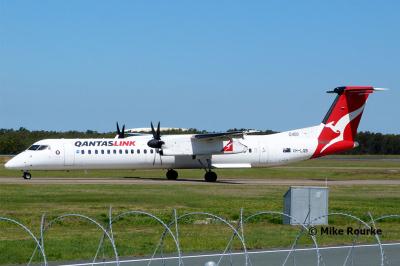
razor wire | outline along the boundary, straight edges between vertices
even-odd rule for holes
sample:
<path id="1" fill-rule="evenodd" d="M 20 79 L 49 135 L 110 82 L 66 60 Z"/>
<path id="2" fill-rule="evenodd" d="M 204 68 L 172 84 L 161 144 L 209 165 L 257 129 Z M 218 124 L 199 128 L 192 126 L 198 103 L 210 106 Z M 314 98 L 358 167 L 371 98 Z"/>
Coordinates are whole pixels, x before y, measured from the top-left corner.
<path id="1" fill-rule="evenodd" d="M 237 222 L 231 221 L 215 214 L 207 212 L 191 212 L 180 214 L 174 209 L 170 220 L 167 221 L 149 212 L 138 210 L 125 211 L 113 216 L 113 210 L 110 206 L 108 214 L 107 222 L 101 222 L 91 217 L 77 213 L 69 213 L 60 215 L 46 222 L 46 214 L 42 215 L 41 219 L 39 236 L 35 236 L 32 230 L 21 222 L 13 218 L 0 216 L 0 222 L 7 222 L 16 225 L 28 234 L 35 245 L 34 249 L 27 265 L 31 265 L 38 250 L 42 260 L 42 265 L 48 266 L 48 256 L 46 256 L 45 246 L 46 240 L 45 236 L 48 232 L 57 222 L 66 220 L 72 218 L 77 218 L 87 222 L 95 226 L 102 234 L 96 251 L 90 263 L 84 263 L 78 265 L 95 265 L 99 264 L 98 259 L 101 249 L 103 248 L 107 239 L 111 245 L 115 260 L 103 257 L 103 263 L 120 265 L 120 260 L 114 233 L 113 226 L 124 217 L 129 216 L 141 216 L 148 217 L 155 221 L 164 228 L 154 250 L 151 254 L 147 261 L 149 266 L 156 261 L 160 261 L 166 266 L 166 260 L 172 258 L 165 256 L 164 251 L 165 237 L 170 236 L 175 246 L 177 265 L 184 266 L 182 248 L 180 240 L 180 223 L 183 219 L 198 216 L 204 216 L 218 222 L 231 231 L 231 234 L 222 253 L 218 255 L 218 261 L 214 265 L 220 265 L 225 256 L 229 256 L 229 264 L 233 266 L 233 242 L 236 238 L 240 243 L 241 253 L 245 259 L 243 265 L 248 266 L 253 266 L 248 248 L 250 248 L 246 242 L 246 224 L 257 217 L 266 216 L 277 216 L 290 218 L 295 224 L 299 225 L 300 230 L 296 235 L 281 265 L 283 266 L 288 264 L 289 258 L 293 253 L 293 265 L 296 265 L 296 252 L 298 245 L 298 241 L 306 232 L 312 241 L 316 255 L 315 264 L 318 266 L 325 263 L 321 254 L 316 235 L 309 233 L 310 228 L 314 227 L 314 223 L 327 217 L 338 216 L 347 218 L 358 223 L 359 230 L 363 227 L 369 229 L 377 228 L 375 224 L 387 219 L 400 219 L 400 214 L 386 215 L 375 218 L 368 212 L 369 221 L 366 221 L 354 215 L 340 212 L 334 212 L 314 218 L 309 223 L 297 221 L 296 218 L 282 212 L 276 211 L 261 211 L 245 216 L 243 208 L 240 211 L 239 219 Z M 349 265 L 350 261 L 354 263 L 355 256 L 354 251 L 355 245 L 358 239 L 358 234 L 352 240 L 352 244 L 344 258 L 343 266 Z M 380 257 L 380 265 L 384 266 L 387 261 L 382 242 L 378 234 L 374 234 L 376 245 L 379 249 Z M 156 258 L 157 253 L 161 253 L 161 257 Z"/>

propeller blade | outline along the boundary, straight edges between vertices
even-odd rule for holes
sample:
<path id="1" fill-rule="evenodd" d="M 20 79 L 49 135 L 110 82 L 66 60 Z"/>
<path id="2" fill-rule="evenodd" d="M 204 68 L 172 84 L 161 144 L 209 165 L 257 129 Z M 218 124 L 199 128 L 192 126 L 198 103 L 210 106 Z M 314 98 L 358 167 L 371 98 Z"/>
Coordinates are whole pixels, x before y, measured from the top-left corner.
<path id="1" fill-rule="evenodd" d="M 122 130 L 122 132 L 119 126 L 119 123 L 117 122 L 116 121 L 117 133 L 118 138 L 125 138 L 125 125 L 123 125 Z"/>
<path id="2" fill-rule="evenodd" d="M 154 127 L 152 121 L 151 124 L 151 131 L 154 139 L 155 135 L 155 132 Z"/>
<path id="3" fill-rule="evenodd" d="M 125 138 L 125 125 L 122 126 L 122 131 L 119 127 L 118 121 L 117 123 L 117 135 L 119 139 L 121 139 Z"/>
<path id="4" fill-rule="evenodd" d="M 162 153 L 161 149 L 155 149 L 153 161 L 153 166 L 155 165 L 157 154 L 159 154 L 160 163 L 161 165 L 163 164 L 162 159 Z"/>
<path id="5" fill-rule="evenodd" d="M 120 133 L 120 130 L 118 122 L 116 122 L 117 130 L 117 134 L 119 137 Z"/>
<path id="6" fill-rule="evenodd" d="M 160 120 L 158 123 L 157 130 L 157 134 L 156 132 L 157 136 L 156 134 L 157 138 L 155 139 L 160 140 L 160 136 L 161 138 L 160 133 Z"/>

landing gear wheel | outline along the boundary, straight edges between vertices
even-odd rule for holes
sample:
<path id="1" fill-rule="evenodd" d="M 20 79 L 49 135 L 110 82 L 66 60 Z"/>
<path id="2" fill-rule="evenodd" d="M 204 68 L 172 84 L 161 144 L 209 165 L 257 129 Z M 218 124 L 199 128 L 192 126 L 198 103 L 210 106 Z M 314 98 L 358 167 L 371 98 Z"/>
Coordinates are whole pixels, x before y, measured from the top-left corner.
<path id="1" fill-rule="evenodd" d="M 211 171 L 207 171 L 204 176 L 206 182 L 215 182 L 217 179 L 217 175 L 216 173 Z"/>
<path id="2" fill-rule="evenodd" d="M 30 173 L 28 172 L 24 172 L 23 174 L 23 178 L 26 180 L 30 180 L 32 177 Z"/>
<path id="3" fill-rule="evenodd" d="M 169 169 L 166 174 L 167 179 L 170 180 L 176 180 L 178 177 L 178 172 L 172 169 Z"/>

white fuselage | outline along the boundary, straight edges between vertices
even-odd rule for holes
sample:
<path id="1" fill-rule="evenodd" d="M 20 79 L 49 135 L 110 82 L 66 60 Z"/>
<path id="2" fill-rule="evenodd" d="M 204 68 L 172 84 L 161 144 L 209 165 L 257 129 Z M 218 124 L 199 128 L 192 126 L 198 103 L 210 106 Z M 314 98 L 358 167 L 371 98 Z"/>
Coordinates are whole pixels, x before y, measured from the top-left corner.
<path id="1" fill-rule="evenodd" d="M 218 168 L 237 168 L 266 167 L 309 159 L 313 156 L 318 144 L 318 137 L 324 125 L 322 124 L 318 126 L 289 131 L 270 135 L 247 135 L 232 139 L 234 145 L 244 147 L 240 152 L 222 152 L 218 154 L 203 154 L 195 147 L 189 146 L 189 153 L 196 153 L 195 155 L 181 154 L 168 155 L 168 144 L 165 155 L 161 155 L 146 144 L 153 137 L 149 135 L 133 136 L 122 139 L 48 139 L 39 141 L 35 143 L 39 148 L 35 150 L 27 150 L 17 155 L 6 164 L 6 168 L 17 169 L 26 171 L 33 170 L 62 170 L 85 169 L 175 169 Z M 175 150 L 185 150 L 179 148 L 180 143 L 189 143 L 193 135 L 164 135 L 162 138 L 165 143 L 173 145 Z M 206 143 L 200 147 L 208 147 Z"/>

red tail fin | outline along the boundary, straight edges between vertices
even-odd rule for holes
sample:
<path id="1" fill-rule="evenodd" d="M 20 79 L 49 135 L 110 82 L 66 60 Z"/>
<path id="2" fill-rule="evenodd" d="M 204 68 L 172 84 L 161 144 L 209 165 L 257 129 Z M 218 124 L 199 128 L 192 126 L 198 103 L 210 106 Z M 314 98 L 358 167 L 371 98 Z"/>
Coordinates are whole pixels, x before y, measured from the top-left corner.
<path id="1" fill-rule="evenodd" d="M 322 122 L 324 126 L 319 136 L 317 148 L 313 156 L 314 158 L 337 152 L 344 151 L 356 147 L 355 138 L 365 105 L 369 95 L 374 92 L 374 88 L 369 86 L 348 86 L 346 87 L 339 87 L 327 93 L 336 93 L 338 94 L 334 102 Z"/>

